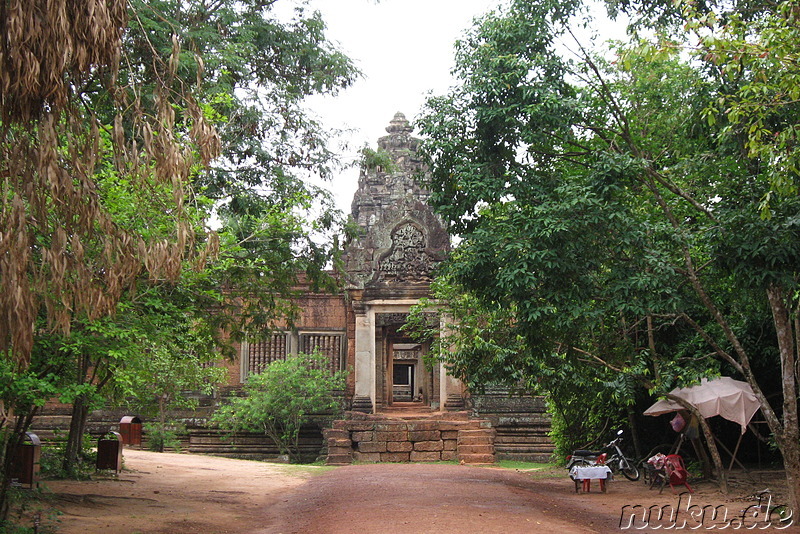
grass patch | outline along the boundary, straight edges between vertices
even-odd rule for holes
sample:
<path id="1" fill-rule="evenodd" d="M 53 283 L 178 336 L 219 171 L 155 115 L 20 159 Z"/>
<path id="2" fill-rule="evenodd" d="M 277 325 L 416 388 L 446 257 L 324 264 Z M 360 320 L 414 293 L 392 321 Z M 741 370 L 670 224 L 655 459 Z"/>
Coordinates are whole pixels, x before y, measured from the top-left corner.
<path id="1" fill-rule="evenodd" d="M 286 475 L 293 476 L 314 476 L 326 473 L 337 468 L 337 466 L 331 466 L 314 463 L 312 464 L 277 464 Z"/>
<path id="2" fill-rule="evenodd" d="M 522 472 L 536 479 L 555 478 L 565 476 L 566 472 L 564 467 L 551 463 L 539 463 L 508 460 L 499 460 L 496 465 L 501 468 L 512 469 Z"/>
<path id="3" fill-rule="evenodd" d="M 498 460 L 497 465 L 502 468 L 522 470 L 539 470 L 554 467 L 554 464 L 546 463 L 540 463 L 511 460 Z"/>

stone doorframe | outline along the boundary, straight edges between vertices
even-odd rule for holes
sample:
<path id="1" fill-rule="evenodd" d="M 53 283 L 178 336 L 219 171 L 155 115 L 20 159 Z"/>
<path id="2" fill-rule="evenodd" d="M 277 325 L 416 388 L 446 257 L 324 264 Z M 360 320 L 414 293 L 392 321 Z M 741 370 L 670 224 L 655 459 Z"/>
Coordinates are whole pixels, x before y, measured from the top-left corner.
<path id="1" fill-rule="evenodd" d="M 379 382 L 384 382 L 392 376 L 390 368 L 379 376 L 378 370 L 383 368 L 378 358 L 379 350 L 376 340 L 379 316 L 383 314 L 408 314 L 412 306 L 418 303 L 418 299 L 407 299 L 405 300 L 375 300 L 354 302 L 355 320 L 355 359 L 354 363 L 355 379 L 355 389 L 353 401 L 353 410 L 374 413 L 378 407 L 386 404 L 386 400 L 379 395 Z M 464 405 L 461 401 L 463 388 L 460 381 L 448 375 L 444 366 L 438 363 L 433 371 L 439 382 L 438 389 L 430 400 L 431 408 L 440 410 L 457 408 Z"/>

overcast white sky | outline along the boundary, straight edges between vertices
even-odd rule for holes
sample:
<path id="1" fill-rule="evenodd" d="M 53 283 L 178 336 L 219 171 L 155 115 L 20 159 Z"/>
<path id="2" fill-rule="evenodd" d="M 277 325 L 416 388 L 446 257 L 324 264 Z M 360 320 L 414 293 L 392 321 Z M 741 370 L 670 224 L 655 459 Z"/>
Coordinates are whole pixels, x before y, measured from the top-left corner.
<path id="1" fill-rule="evenodd" d="M 349 128 L 354 130 L 345 140 L 350 144 L 344 159 L 355 160 L 358 150 L 365 145 L 375 148 L 378 137 L 386 135 L 385 128 L 396 112 L 401 111 L 412 122 L 419 113 L 428 94 L 443 95 L 453 83 L 450 73 L 453 63 L 454 44 L 472 25 L 473 20 L 502 4 L 502 0 L 309 0 L 309 7 L 320 11 L 328 27 L 328 38 L 353 60 L 364 76 L 351 87 L 334 98 L 314 98 L 309 100 L 309 106 L 329 128 Z M 357 184 L 359 170 L 352 168 L 341 173 L 328 188 L 334 193 L 338 207 L 348 214 Z M 617 31 L 604 24 L 604 32 Z"/>
<path id="2" fill-rule="evenodd" d="M 403 112 L 411 122 L 418 115 L 428 93 L 443 94 L 452 83 L 449 73 L 453 65 L 453 44 L 472 24 L 473 19 L 499 4 L 500 0 L 356 0 L 311 0 L 308 6 L 321 12 L 328 27 L 327 36 L 353 60 L 364 76 L 351 87 L 334 98 L 314 98 L 309 100 L 309 107 L 321 117 L 327 127 L 354 129 L 346 140 L 350 146 L 349 159 L 355 158 L 358 150 L 366 144 L 374 148 L 379 137 L 386 135 L 385 128 L 396 112 Z M 358 169 L 345 170 L 330 186 L 340 209 L 347 214 L 357 185 Z"/>

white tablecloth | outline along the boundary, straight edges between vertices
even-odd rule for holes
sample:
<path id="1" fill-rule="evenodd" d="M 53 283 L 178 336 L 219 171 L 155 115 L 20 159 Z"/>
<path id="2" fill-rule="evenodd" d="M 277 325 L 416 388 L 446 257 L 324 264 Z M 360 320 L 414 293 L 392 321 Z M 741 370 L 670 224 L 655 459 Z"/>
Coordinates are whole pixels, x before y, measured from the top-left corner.
<path id="1" fill-rule="evenodd" d="M 573 480 L 598 479 L 611 479 L 611 471 L 609 467 L 604 465 L 602 466 L 591 466 L 585 467 L 579 466 L 575 466 L 570 470 L 569 475 Z"/>

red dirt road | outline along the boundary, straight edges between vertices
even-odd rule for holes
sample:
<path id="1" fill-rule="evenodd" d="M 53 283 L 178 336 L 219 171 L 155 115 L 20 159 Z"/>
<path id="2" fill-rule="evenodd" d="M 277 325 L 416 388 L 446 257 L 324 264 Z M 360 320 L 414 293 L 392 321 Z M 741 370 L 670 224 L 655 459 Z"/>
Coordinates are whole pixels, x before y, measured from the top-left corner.
<path id="1" fill-rule="evenodd" d="M 584 495 L 586 502 L 599 509 L 588 512 L 583 506 L 567 505 L 560 500 L 572 485 L 565 479 L 554 496 L 551 487 L 515 471 L 453 465 L 383 464 L 345 467 L 315 478 L 297 489 L 276 508 L 276 526 L 260 531 L 264 534 L 339 533 L 464 533 L 525 533 L 557 531 L 561 534 L 578 534 L 610 531 L 618 520 L 618 516 L 603 514 L 605 507 L 602 494 Z"/>
<path id="2" fill-rule="evenodd" d="M 328 470 L 187 454 L 156 453 L 125 449 L 125 470 L 117 477 L 81 482 L 69 481 L 44 481 L 51 505 L 62 513 L 58 516 L 43 515 L 41 533 L 78 534 L 109 533 L 122 534 L 364 534 L 398 533 L 409 534 L 533 533 L 574 534 L 619 532 L 620 516 L 625 505 L 685 507 L 688 503 L 665 489 L 662 495 L 639 482 L 611 481 L 608 493 L 593 492 L 577 494 L 564 469 L 547 475 L 505 469 L 444 464 L 387 464 L 347 466 Z M 691 504 L 721 506 L 733 515 L 753 504 L 743 497 L 753 492 L 753 484 L 734 488 L 730 495 L 720 495 L 712 484 L 698 484 Z M 780 498 L 781 473 L 765 473 L 757 483 L 759 490 L 768 487 Z M 668 520 L 657 525 L 636 524 L 629 530 L 652 533 L 671 528 Z M 30 526 L 34 512 L 26 510 L 20 523 Z M 700 532 L 712 526 L 688 522 L 683 531 L 699 527 Z M 766 531 L 800 533 L 800 528 L 794 526 L 784 530 L 770 529 Z M 682 509 L 679 523 L 690 516 Z"/>

